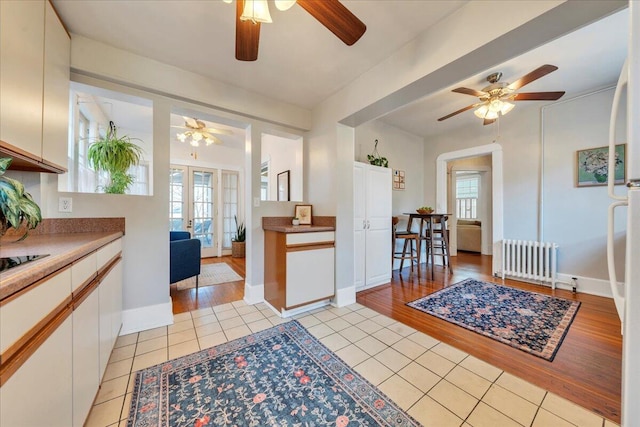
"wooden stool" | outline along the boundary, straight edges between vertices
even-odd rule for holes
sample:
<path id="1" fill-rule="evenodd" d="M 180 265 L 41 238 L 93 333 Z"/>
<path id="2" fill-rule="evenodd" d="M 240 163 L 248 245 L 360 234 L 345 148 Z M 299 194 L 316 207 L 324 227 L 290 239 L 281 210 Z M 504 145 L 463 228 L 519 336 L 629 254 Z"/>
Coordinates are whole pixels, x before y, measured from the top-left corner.
<path id="1" fill-rule="evenodd" d="M 392 266 L 395 259 L 400 259 L 400 275 L 402 272 L 403 264 L 405 259 L 409 259 L 411 264 L 411 270 L 412 272 L 415 263 L 418 267 L 417 269 L 419 273 L 420 247 L 420 238 L 419 233 L 415 233 L 408 229 L 405 231 L 397 231 L 397 225 L 399 221 L 399 217 L 392 217 Z M 398 239 L 402 239 L 404 242 L 402 252 L 396 252 L 395 247 Z M 415 250 L 414 247 L 414 242 L 415 244 Z"/>
<path id="2" fill-rule="evenodd" d="M 432 280 L 434 277 L 434 260 L 435 256 L 441 256 L 443 267 L 449 268 L 449 272 L 452 273 L 450 261 L 448 234 L 446 226 L 447 216 L 435 217 L 429 223 L 425 235 L 427 255 L 427 259 L 431 258 L 431 264 Z M 441 226 L 436 227 L 437 223 Z"/>

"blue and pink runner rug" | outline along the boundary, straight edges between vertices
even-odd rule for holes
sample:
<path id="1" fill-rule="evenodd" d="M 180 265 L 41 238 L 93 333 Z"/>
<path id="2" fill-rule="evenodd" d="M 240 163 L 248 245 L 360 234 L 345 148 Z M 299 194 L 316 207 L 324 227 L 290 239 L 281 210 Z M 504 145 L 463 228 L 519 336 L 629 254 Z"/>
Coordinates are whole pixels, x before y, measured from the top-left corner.
<path id="1" fill-rule="evenodd" d="M 128 422 L 128 427 L 141 426 L 185 427 L 228 426 L 419 426 L 417 422 L 399 408 L 381 392 L 329 350 L 295 320 L 264 331 L 142 370 L 137 374 Z"/>
<path id="2" fill-rule="evenodd" d="M 580 305 L 580 302 L 555 297 L 472 279 L 468 279 L 406 304 L 411 307 L 532 354 L 547 360 L 552 361 L 570 326 Z"/>

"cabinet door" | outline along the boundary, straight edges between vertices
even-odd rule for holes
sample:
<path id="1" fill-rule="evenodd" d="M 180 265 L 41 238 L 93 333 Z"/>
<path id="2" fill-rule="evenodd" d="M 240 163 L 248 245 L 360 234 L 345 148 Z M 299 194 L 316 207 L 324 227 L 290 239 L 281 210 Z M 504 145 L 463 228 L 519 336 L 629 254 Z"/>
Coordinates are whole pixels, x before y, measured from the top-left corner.
<path id="1" fill-rule="evenodd" d="M 366 287 L 374 286 L 389 282 L 391 277 L 392 259 L 391 254 L 392 224 L 391 220 L 392 208 L 392 192 L 391 169 L 373 166 L 367 166 L 366 173 L 366 214 L 367 218 L 366 241 L 366 254 L 365 258 L 366 270 L 365 279 Z"/>
<path id="2" fill-rule="evenodd" d="M 72 319 L 70 315 L 1 388 L 0 401 L 0 426 L 15 427 L 29 426 L 68 427 L 72 425 Z"/>
<path id="3" fill-rule="evenodd" d="M 354 192 L 353 194 L 354 202 L 354 283 L 357 291 L 361 289 L 365 286 L 365 253 L 366 243 L 365 239 L 366 217 L 366 206 L 365 202 L 366 198 L 365 190 L 366 186 L 365 181 L 365 164 L 354 162 Z"/>
<path id="4" fill-rule="evenodd" d="M 99 287 L 99 312 L 100 370 L 100 379 L 103 376 L 120 328 L 121 320 L 121 308 L 122 264 L 120 260 L 103 280 Z"/>
<path id="5" fill-rule="evenodd" d="M 44 62 L 43 111 L 42 156 L 45 161 L 67 168 L 69 105 L 70 53 L 70 39 L 64 28 L 60 22 L 51 4 L 47 0 L 45 14 Z"/>
<path id="6" fill-rule="evenodd" d="M 96 288 L 73 312 L 73 426 L 82 427 L 88 415 L 100 383 L 99 374 L 99 315 L 99 293 Z"/>
<path id="7" fill-rule="evenodd" d="M 328 298 L 333 296 L 335 292 L 334 279 L 334 248 L 328 248 L 288 252 L 286 258 L 287 267 L 286 276 L 286 305 L 288 308 L 324 298 Z"/>
<path id="8" fill-rule="evenodd" d="M 45 1 L 0 1 L 0 94 L 0 118 L 0 139 L 30 153 L 39 158 L 41 157 L 42 127 L 43 60 L 44 42 L 44 19 Z"/>

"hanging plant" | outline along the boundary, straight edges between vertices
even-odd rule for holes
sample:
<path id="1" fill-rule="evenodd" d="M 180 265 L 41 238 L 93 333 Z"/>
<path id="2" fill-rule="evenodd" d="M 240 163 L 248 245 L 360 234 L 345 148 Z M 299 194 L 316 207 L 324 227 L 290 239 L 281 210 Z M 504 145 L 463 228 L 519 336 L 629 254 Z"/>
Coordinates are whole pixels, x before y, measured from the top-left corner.
<path id="1" fill-rule="evenodd" d="M 380 166 L 387 168 L 388 166 L 388 161 L 386 157 L 382 157 L 378 152 L 377 150 L 378 140 L 376 139 L 375 141 L 374 150 L 372 154 L 367 155 L 368 160 L 371 165 Z"/>
<path id="2" fill-rule="evenodd" d="M 124 194 L 125 192 L 134 181 L 134 176 L 127 173 L 128 169 L 132 166 L 139 164 L 142 153 L 142 149 L 131 141 L 140 139 L 124 136 L 118 137 L 115 124 L 111 121 L 106 136 L 97 141 L 89 146 L 88 153 L 88 159 L 96 171 L 106 171 L 109 175 L 109 184 L 104 187 L 105 193 L 116 194 Z"/>
<path id="3" fill-rule="evenodd" d="M 0 158 L 0 237 L 4 235 L 10 228 L 17 229 L 24 223 L 26 227 L 26 232 L 17 240 L 22 240 L 26 238 L 29 230 L 34 229 L 42 220 L 41 211 L 38 205 L 34 201 L 31 195 L 24 191 L 24 187 L 22 183 L 16 180 L 3 176 L 12 161 L 12 158 Z"/>

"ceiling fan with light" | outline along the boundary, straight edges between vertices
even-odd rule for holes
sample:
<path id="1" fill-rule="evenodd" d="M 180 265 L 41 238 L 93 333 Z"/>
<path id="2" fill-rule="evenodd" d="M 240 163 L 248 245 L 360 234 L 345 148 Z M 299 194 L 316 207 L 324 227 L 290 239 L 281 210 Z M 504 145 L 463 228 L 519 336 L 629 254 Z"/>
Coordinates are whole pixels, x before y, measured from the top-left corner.
<path id="1" fill-rule="evenodd" d="M 208 146 L 212 144 L 222 144 L 223 142 L 213 134 L 231 135 L 233 132 L 223 129 L 211 128 L 206 126 L 205 122 L 198 119 L 182 116 L 185 121 L 185 126 L 170 126 L 174 128 L 185 129 L 187 130 L 176 134 L 176 138 L 181 142 L 187 142 L 194 147 L 198 147 L 202 142 Z"/>
<path id="2" fill-rule="evenodd" d="M 481 90 L 470 89 L 462 87 L 451 90 L 455 92 L 479 97 L 480 101 L 438 119 L 438 121 L 442 121 L 468 110 L 478 107 L 474 112 L 475 115 L 483 120 L 484 125 L 490 124 L 496 121 L 500 115 L 504 115 L 513 109 L 515 105 L 509 101 L 545 101 L 556 100 L 562 97 L 565 93 L 564 91 L 515 93 L 522 87 L 558 69 L 556 66 L 547 64 L 540 67 L 520 78 L 512 83 L 507 83 L 499 81 L 502 76 L 500 72 L 491 74 L 485 79 L 491 84 Z"/>
<path id="3" fill-rule="evenodd" d="M 274 0 L 275 6 L 282 11 L 286 11 L 297 3 L 323 25 L 332 32 L 346 44 L 350 46 L 359 40 L 366 30 L 366 25 L 337 0 Z M 260 29 L 261 23 L 271 23 L 272 21 L 269 11 L 267 0 L 236 0 L 236 59 L 243 61 L 257 61 L 259 43 Z M 230 4 L 233 0 L 222 0 Z"/>

